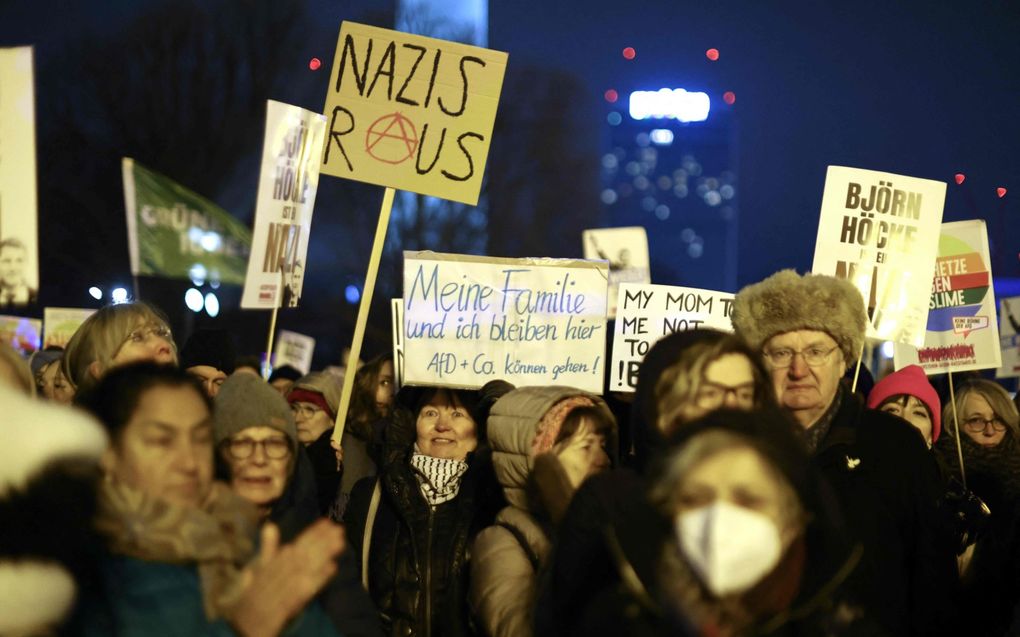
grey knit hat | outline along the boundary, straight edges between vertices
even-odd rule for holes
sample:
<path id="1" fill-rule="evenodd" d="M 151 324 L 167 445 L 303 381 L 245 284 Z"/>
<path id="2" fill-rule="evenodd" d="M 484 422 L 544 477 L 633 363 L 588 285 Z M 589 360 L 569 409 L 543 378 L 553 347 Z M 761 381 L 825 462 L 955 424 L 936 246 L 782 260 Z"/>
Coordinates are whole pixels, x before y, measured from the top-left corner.
<path id="1" fill-rule="evenodd" d="M 234 374 L 224 382 L 214 400 L 214 436 L 216 444 L 249 427 L 264 426 L 279 430 L 287 436 L 293 450 L 298 447 L 298 439 L 293 414 L 286 400 L 271 386 L 259 377 L 249 374 Z"/>
<path id="2" fill-rule="evenodd" d="M 735 331 L 753 350 L 760 351 L 766 342 L 775 335 L 796 330 L 815 330 L 827 333 L 837 342 L 848 364 L 859 357 L 864 340 L 867 321 L 863 299 L 859 291 L 851 282 L 831 276 L 808 274 L 801 276 L 791 269 L 778 272 L 760 282 L 746 286 L 737 293 L 734 299 L 731 320 Z"/>

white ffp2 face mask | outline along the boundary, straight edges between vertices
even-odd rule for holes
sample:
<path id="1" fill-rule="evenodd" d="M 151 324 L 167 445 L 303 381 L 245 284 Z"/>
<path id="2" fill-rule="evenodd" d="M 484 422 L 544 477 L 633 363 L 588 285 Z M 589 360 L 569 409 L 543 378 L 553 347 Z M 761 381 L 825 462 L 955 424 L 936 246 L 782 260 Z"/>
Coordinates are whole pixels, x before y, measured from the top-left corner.
<path id="1" fill-rule="evenodd" d="M 710 505 L 676 515 L 674 526 L 682 554 L 706 587 L 718 597 L 745 591 L 765 577 L 778 564 L 781 554 L 781 542 L 778 528 L 773 521 L 763 514 L 720 500 Z"/>

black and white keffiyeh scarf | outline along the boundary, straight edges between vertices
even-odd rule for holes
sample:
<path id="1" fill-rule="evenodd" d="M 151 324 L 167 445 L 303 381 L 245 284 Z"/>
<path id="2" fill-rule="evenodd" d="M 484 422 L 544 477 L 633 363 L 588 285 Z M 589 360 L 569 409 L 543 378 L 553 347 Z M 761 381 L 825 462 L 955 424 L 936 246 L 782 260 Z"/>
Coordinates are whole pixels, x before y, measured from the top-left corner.
<path id="1" fill-rule="evenodd" d="M 422 494 L 428 503 L 433 507 L 451 500 L 457 496 L 462 478 L 468 468 L 468 464 L 461 460 L 439 458 L 426 455 L 419 452 L 416 444 L 410 462 L 415 474 Z"/>

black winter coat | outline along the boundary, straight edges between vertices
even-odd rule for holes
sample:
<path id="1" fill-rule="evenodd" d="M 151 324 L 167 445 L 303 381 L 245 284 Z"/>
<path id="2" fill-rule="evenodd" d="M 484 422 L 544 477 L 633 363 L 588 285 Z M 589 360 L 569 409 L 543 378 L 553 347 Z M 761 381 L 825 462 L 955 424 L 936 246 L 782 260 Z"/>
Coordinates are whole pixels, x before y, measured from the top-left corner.
<path id="1" fill-rule="evenodd" d="M 478 532 L 493 523 L 496 514 L 505 503 L 493 476 L 488 451 L 481 447 L 468 457 L 469 470 L 464 474 L 457 497 L 432 509 L 424 498 L 409 463 L 414 443 L 409 441 L 401 451 L 388 447 L 383 470 L 378 477 L 364 478 L 355 486 L 344 517 L 350 549 L 362 569 L 361 560 L 368 509 L 376 481 L 381 480 L 381 499 L 373 526 L 368 567 L 370 595 L 379 611 L 385 634 L 393 636 L 457 637 L 473 635 L 467 602 L 469 546 Z M 408 439 L 406 418 L 398 418 L 388 426 L 387 437 L 402 437 L 413 441 L 413 422 Z"/>
<path id="2" fill-rule="evenodd" d="M 861 600 L 892 635 L 955 635 L 957 578 L 953 547 L 949 543 L 937 508 L 941 487 L 937 465 L 915 429 L 903 420 L 880 411 L 865 408 L 856 396 L 841 387 L 841 403 L 828 432 L 814 455 L 816 464 L 832 487 L 853 535 L 864 545 L 864 555 L 860 568 L 854 573 L 851 584 L 862 595 Z"/>

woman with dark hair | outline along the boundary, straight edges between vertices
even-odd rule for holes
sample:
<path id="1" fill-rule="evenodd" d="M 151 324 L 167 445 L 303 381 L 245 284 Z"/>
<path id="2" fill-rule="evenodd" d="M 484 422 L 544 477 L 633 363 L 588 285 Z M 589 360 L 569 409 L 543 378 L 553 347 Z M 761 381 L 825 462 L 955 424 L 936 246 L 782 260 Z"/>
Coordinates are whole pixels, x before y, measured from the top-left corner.
<path id="1" fill-rule="evenodd" d="M 373 359 L 358 369 L 355 377 L 350 409 L 337 455 L 342 461 L 342 472 L 339 491 L 331 516 L 335 519 L 342 519 L 353 488 L 361 479 L 377 475 L 378 433 L 374 430 L 375 426 L 385 420 L 393 408 L 395 383 L 392 354 L 384 354 Z"/>
<path id="2" fill-rule="evenodd" d="M 492 473 L 485 428 L 487 412 L 495 398 L 492 382 L 479 392 L 438 388 L 406 388 L 401 394 L 405 408 L 396 408 L 384 430 L 384 444 L 379 477 L 362 479 L 355 488 L 344 518 L 353 552 L 359 561 L 363 584 L 376 604 L 387 636 L 455 636 L 472 634 L 466 602 L 469 546 L 477 532 L 490 524 L 503 502 Z"/>
<path id="3" fill-rule="evenodd" d="M 258 555 L 254 535 L 259 518 L 253 506 L 223 484 L 213 481 L 213 424 L 209 398 L 190 376 L 172 367 L 145 363 L 120 367 L 106 373 L 78 402 L 104 424 L 113 443 L 101 461 L 106 476 L 100 489 L 96 526 L 106 540 L 109 553 L 102 563 L 100 581 L 90 588 L 78 624 L 81 633 L 91 635 L 229 635 L 234 631 L 246 635 L 299 635 L 333 635 L 337 632 L 312 599 L 336 571 L 335 559 L 344 546 L 342 532 L 326 520 L 311 526 L 292 543 L 280 547 L 278 530 L 272 525 L 264 526 Z"/>

